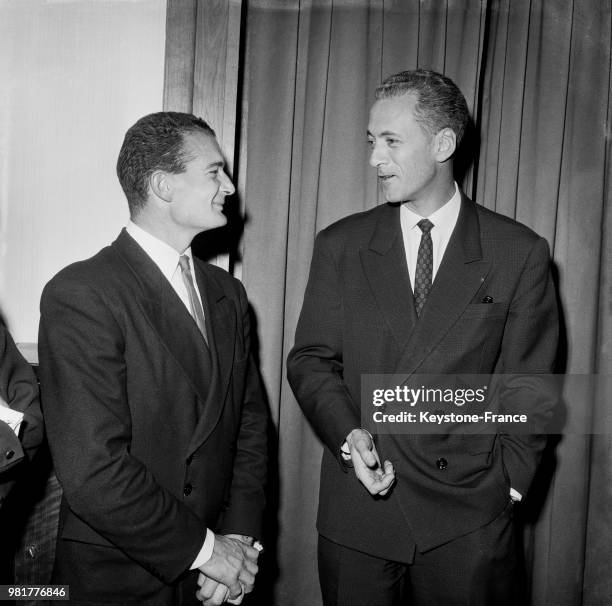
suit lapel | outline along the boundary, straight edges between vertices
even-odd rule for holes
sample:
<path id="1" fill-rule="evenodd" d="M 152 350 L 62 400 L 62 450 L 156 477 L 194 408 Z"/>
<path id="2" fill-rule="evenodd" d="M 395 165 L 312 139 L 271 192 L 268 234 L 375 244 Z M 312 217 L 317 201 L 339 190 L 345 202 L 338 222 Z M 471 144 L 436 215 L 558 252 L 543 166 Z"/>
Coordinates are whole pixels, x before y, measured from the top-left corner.
<path id="1" fill-rule="evenodd" d="M 397 372 L 411 374 L 422 364 L 425 359 L 438 345 L 463 312 L 482 284 L 490 268 L 490 263 L 482 259 L 479 223 L 476 209 L 473 202 L 463 196 L 458 220 L 436 275 L 430 294 L 408 342 L 398 362 Z"/>
<path id="2" fill-rule="evenodd" d="M 194 258 L 195 274 L 202 300 L 206 317 L 206 325 L 210 349 L 214 359 L 214 364 L 218 366 L 222 386 L 224 392 L 228 383 L 234 357 L 234 352 L 236 321 L 235 316 L 232 312 L 233 308 L 222 289 L 207 268 L 206 264 Z"/>
<path id="3" fill-rule="evenodd" d="M 211 392 L 211 382 L 214 382 L 214 363 L 212 373 L 205 370 L 209 363 L 202 336 L 188 311 L 172 287 L 156 265 L 126 231 L 122 231 L 112 246 L 132 273 L 123 276 L 126 288 L 135 293 L 135 285 L 140 286 L 141 296 L 137 298 L 152 329 L 168 352 L 176 361 L 183 372 L 186 380 L 196 393 L 201 402 L 206 402 Z"/>
<path id="4" fill-rule="evenodd" d="M 204 408 L 200 417 L 190 445 L 190 451 L 194 451 L 205 441 L 216 425 L 221 415 L 225 403 L 233 365 L 236 327 L 235 316 L 232 312 L 233 308 L 222 290 L 204 263 L 194 258 L 195 274 L 205 313 L 209 348 L 212 360 L 213 376 L 207 395 Z"/>
<path id="5" fill-rule="evenodd" d="M 400 207 L 387 204 L 381 208 L 381 213 L 368 247 L 360 250 L 362 266 L 374 297 L 400 352 L 403 350 L 413 331 L 417 318 L 414 308 L 412 291 L 407 266 L 399 215 Z"/>

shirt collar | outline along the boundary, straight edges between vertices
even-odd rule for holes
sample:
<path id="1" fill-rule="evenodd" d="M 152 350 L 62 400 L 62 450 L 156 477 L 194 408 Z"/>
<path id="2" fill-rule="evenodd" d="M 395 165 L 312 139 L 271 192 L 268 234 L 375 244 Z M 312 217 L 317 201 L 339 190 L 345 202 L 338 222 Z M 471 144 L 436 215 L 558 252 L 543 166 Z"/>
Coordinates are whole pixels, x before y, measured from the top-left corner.
<path id="1" fill-rule="evenodd" d="M 165 242 L 152 235 L 131 221 L 129 221 L 126 227 L 127 232 L 140 246 L 144 251 L 158 267 L 164 276 L 165 276 L 170 282 L 178 266 L 180 254 L 173 248 Z M 191 267 L 193 267 L 193 261 L 191 247 L 188 247 L 183 254 L 189 256 Z"/>
<path id="2" fill-rule="evenodd" d="M 461 193 L 455 181 L 455 192 L 451 198 L 441 207 L 429 216 L 427 217 L 439 230 L 443 230 L 450 226 L 454 227 L 459 213 L 461 202 Z M 416 225 L 424 218 L 411 210 L 405 203 L 401 207 L 401 211 L 404 215 L 408 229 L 420 229 Z"/>

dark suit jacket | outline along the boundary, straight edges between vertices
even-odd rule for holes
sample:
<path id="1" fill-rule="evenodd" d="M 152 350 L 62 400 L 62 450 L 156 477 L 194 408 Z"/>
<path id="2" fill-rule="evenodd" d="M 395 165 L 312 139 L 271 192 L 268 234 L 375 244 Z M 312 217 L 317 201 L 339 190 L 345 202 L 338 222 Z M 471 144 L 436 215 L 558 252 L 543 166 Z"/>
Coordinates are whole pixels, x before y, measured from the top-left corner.
<path id="1" fill-rule="evenodd" d="M 92 258 L 65 268 L 48 283 L 42 295 L 39 344 L 42 399 L 52 456 L 64 493 L 56 566 L 58 580 L 70 584 L 72 596 L 95 601 L 148 604 L 195 603 L 195 573 L 187 574 L 191 595 L 181 603 L 174 589 L 201 549 L 207 526 L 217 532 L 260 536 L 264 494 L 267 412 L 259 376 L 250 353 L 248 304 L 242 285 L 223 270 L 195 260 L 195 275 L 203 299 L 212 359 L 208 364 L 204 341 L 193 319 L 159 269 L 124 230 L 115 242 Z"/>
<path id="2" fill-rule="evenodd" d="M 5 325 L 0 322 L 0 397 L 14 410 L 24 413 L 19 439 L 9 425 L 0 420 L 0 507 L 13 484 L 24 462 L 32 459 L 36 449 L 42 441 L 43 426 L 38 397 L 38 386 L 36 378 L 30 366 L 19 352 Z"/>
<path id="3" fill-rule="evenodd" d="M 318 234 L 294 347 L 288 359 L 288 376 L 298 402 L 325 446 L 322 467 L 318 527 L 321 534 L 336 542 L 389 559 L 409 562 L 415 545 L 423 552 L 482 526 L 499 514 L 508 502 L 510 485 L 525 496 L 546 441 L 541 435 L 379 435 L 375 439 L 381 457 L 393 461 L 398 481 L 388 498 L 372 498 L 338 460 L 340 446 L 353 427 L 372 427 L 360 415 L 361 373 L 451 374 L 458 373 L 552 373 L 557 344 L 557 313 L 546 242 L 524 226 L 474 204 L 464 196 L 457 222 L 424 309 L 418 319 L 414 310 L 397 205 L 383 205 L 341 220 Z M 502 403 L 504 413 L 531 412 L 546 415 L 555 401 L 526 386 L 508 389 Z M 493 298 L 493 303 L 481 303 L 485 295 Z M 439 459 L 446 459 L 446 468 L 440 470 Z"/>

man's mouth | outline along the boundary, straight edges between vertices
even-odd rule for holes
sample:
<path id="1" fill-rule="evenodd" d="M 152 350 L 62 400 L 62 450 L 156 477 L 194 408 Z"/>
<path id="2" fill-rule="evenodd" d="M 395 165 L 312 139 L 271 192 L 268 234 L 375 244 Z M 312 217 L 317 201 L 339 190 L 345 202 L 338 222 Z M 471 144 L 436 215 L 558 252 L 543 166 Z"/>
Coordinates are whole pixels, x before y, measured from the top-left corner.
<path id="1" fill-rule="evenodd" d="M 391 179 L 396 175 L 391 174 L 387 175 L 385 175 L 379 174 L 378 177 L 381 182 L 384 183 L 388 182 Z"/>

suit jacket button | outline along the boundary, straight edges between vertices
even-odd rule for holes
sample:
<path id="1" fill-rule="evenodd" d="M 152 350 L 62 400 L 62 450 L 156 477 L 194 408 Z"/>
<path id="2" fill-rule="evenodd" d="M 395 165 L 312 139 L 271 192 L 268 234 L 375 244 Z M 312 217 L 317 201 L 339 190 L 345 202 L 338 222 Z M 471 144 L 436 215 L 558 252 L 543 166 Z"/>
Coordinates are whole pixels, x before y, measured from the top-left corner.
<path id="1" fill-rule="evenodd" d="M 486 296 L 482 299 L 482 303 L 489 304 L 489 303 L 493 303 L 493 298 L 490 296 Z"/>
<path id="2" fill-rule="evenodd" d="M 443 470 L 447 468 L 448 464 L 447 460 L 444 458 L 439 458 L 436 462 L 438 469 Z"/>
<path id="3" fill-rule="evenodd" d="M 193 489 L 192 485 L 188 483 L 188 484 L 185 485 L 183 491 L 184 496 L 189 496 L 191 493 Z"/>
<path id="4" fill-rule="evenodd" d="M 10 449 L 5 452 L 5 458 L 8 460 L 12 459 L 15 454 L 14 450 Z"/>

